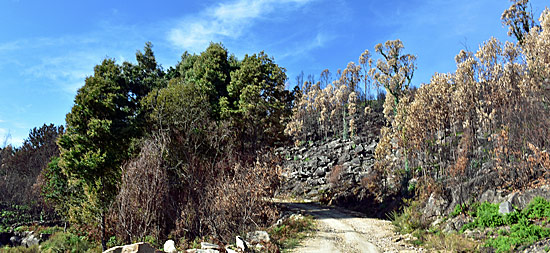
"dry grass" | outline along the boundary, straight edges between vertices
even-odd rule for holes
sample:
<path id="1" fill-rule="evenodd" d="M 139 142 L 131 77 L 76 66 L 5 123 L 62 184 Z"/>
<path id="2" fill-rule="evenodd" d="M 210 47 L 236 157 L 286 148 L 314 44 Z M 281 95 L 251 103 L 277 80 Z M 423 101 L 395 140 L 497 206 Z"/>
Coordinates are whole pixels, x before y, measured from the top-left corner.
<path id="1" fill-rule="evenodd" d="M 429 233 L 423 236 L 423 241 L 424 239 L 422 246 L 427 249 L 431 251 L 444 252 L 472 252 L 479 251 L 482 245 L 482 243 L 472 240 L 474 239 L 467 238 L 462 235 L 454 233 L 450 234 L 442 234 L 444 233 L 434 234 Z"/>

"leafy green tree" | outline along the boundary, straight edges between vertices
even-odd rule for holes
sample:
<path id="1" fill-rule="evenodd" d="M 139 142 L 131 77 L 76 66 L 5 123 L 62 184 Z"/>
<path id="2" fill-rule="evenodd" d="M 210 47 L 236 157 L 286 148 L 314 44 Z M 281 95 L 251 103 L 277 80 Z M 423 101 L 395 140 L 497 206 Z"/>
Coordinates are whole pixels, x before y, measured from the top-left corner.
<path id="1" fill-rule="evenodd" d="M 122 66 L 122 75 L 126 80 L 128 87 L 131 87 L 130 92 L 128 97 L 131 101 L 130 108 L 135 114 L 135 121 L 138 126 L 138 128 L 144 131 L 147 127 L 145 126 L 147 111 L 141 104 L 141 99 L 155 89 L 166 87 L 168 82 L 167 75 L 157 63 L 153 52 L 151 43 L 147 42 L 142 53 L 139 49 L 136 53 L 137 64 L 133 64 L 125 61 Z"/>
<path id="2" fill-rule="evenodd" d="M 87 203 L 83 203 L 81 215 L 90 217 L 76 217 L 84 221 L 95 222 L 101 227 L 102 245 L 106 249 L 105 236 L 105 216 L 117 192 L 117 185 L 120 180 L 120 167 L 122 163 L 128 156 L 128 149 L 131 139 L 136 136 L 138 131 L 135 120 L 135 115 L 137 107 L 134 97 L 139 87 L 133 87 L 123 75 L 122 68 L 111 59 L 106 59 L 94 68 L 94 75 L 87 78 L 84 86 L 78 90 L 72 110 L 66 117 L 67 131 L 58 141 L 61 151 L 59 165 L 67 176 L 72 184 L 82 184 Z M 76 205 L 70 208 L 81 208 Z"/>
<path id="3" fill-rule="evenodd" d="M 231 69 L 227 51 L 220 43 L 211 43 L 210 46 L 195 59 L 190 58 L 190 61 L 194 59 L 193 67 L 190 71 L 186 71 L 185 80 L 188 82 L 193 82 L 200 89 L 207 94 L 215 117 L 219 119 L 220 108 L 219 104 L 220 98 L 227 96 L 227 87 L 230 82 L 230 73 Z"/>
<path id="4" fill-rule="evenodd" d="M 161 67 L 157 64 L 156 59 L 152 50 L 152 43 L 147 42 L 142 53 L 139 49 L 136 53 L 137 64 L 132 64 L 128 62 L 123 62 L 123 76 L 127 79 L 129 86 L 133 87 L 132 92 L 134 96 L 130 97 L 135 100 L 145 96 L 153 89 L 158 88 L 165 87 L 167 83 L 164 72 Z"/>
<path id="5" fill-rule="evenodd" d="M 271 144 L 284 139 L 283 133 L 286 122 L 290 116 L 292 103 L 292 93 L 284 89 L 287 78 L 284 68 L 278 66 L 273 59 L 263 52 L 250 56 L 246 55 L 242 61 L 239 69 L 231 73 L 231 82 L 228 88 L 229 100 L 223 103 L 225 108 L 221 109 L 226 115 L 230 115 L 239 127 L 242 141 L 246 141 L 251 144 L 251 148 L 255 149 L 259 147 L 263 144 Z"/>
<path id="6" fill-rule="evenodd" d="M 176 69 L 176 73 L 174 77 L 179 77 L 186 78 L 190 77 L 187 75 L 191 75 L 191 71 L 193 68 L 195 62 L 199 56 L 195 54 L 190 55 L 187 51 L 182 54 L 181 59 L 176 66 L 175 71 Z"/>
<path id="7" fill-rule="evenodd" d="M 168 133 L 172 138 L 170 149 L 172 157 L 178 157 L 186 162 L 190 160 L 190 156 L 201 154 L 214 154 L 216 150 L 210 150 L 207 140 L 212 133 L 210 128 L 212 123 L 211 114 L 211 108 L 208 95 L 194 83 L 184 81 L 183 78 L 176 78 L 171 80 L 167 87 L 151 92 L 144 102 L 150 112 L 148 119 L 154 130 L 160 133 Z"/>

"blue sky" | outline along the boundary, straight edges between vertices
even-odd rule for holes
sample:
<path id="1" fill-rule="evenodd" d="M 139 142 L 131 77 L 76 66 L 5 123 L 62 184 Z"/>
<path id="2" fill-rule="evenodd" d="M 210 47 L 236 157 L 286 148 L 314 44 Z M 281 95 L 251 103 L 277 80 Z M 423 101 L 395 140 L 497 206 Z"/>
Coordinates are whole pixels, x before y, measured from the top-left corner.
<path id="1" fill-rule="evenodd" d="M 420 1 L 416 0 L 355 1 L 333 0 L 228 0 L 221 1 L 203 0 L 162 1 L 122 0 L 117 1 L 31 0 L 0 0 L 0 137 L 2 141 L 9 135 L 8 143 L 19 146 L 28 135 L 29 130 L 45 123 L 64 124 L 65 116 L 72 106 L 76 90 L 83 85 L 85 78 L 93 73 L 93 66 L 100 63 L 105 57 L 115 58 L 118 62 L 135 61 L 135 52 L 151 41 L 157 58 L 164 68 L 175 65 L 185 50 L 198 53 L 204 50 L 210 41 L 221 42 L 241 60 L 245 53 L 252 54 L 263 50 L 275 59 L 276 63 L 286 68 L 290 85 L 295 85 L 295 76 L 302 72 L 318 76 L 325 67 L 334 73 L 351 61 L 357 62 L 359 56 L 366 48 L 372 52 L 375 45 L 390 39 L 402 39 L 406 53 L 415 54 L 418 58 L 414 84 L 426 83 L 435 72 L 450 72 L 454 70 L 454 56 L 463 48 L 477 50 L 479 44 L 493 36 L 503 40 L 510 40 L 500 20 L 500 14 L 511 4 L 504 0 L 453 1 L 443 0 Z M 531 0 L 536 19 L 545 7 L 545 0 Z"/>

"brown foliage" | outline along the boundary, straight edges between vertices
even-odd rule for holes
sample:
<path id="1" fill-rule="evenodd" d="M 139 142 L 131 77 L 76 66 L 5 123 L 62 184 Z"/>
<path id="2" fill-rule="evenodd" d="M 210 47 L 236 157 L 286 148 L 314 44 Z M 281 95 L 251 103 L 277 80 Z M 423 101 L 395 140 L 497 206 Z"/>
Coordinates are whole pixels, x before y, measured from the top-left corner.
<path id="1" fill-rule="evenodd" d="M 165 159 L 172 138 L 156 136 L 142 141 L 140 154 L 125 164 L 123 168 L 122 184 L 112 212 L 115 216 L 111 223 L 116 225 L 116 235 L 128 241 L 136 241 L 148 236 L 161 240 L 169 238 L 183 238 L 191 240 L 208 236 L 215 240 L 228 242 L 238 232 L 264 227 L 276 217 L 277 210 L 269 200 L 279 183 L 279 173 L 278 160 L 268 156 L 262 156 L 256 160 L 253 156 L 228 155 L 214 163 L 215 159 L 201 158 L 199 153 L 189 153 L 179 159 L 185 158 L 174 165 Z M 173 153 L 171 158 L 177 157 Z"/>
<path id="2" fill-rule="evenodd" d="M 236 232 L 260 228 L 273 221 L 276 216 L 276 210 L 268 199 L 273 195 L 279 183 L 279 170 L 274 159 L 266 156 L 251 163 L 245 161 L 234 163 L 229 160 L 219 162 L 215 167 L 216 171 L 206 172 L 208 164 L 195 164 L 195 169 L 202 170 L 194 172 L 207 176 L 199 180 L 189 180 L 183 196 L 187 201 L 183 203 L 179 218 L 176 223 L 175 235 L 191 238 L 210 235 L 217 239 L 228 241 Z"/>
<path id="3" fill-rule="evenodd" d="M 529 0 L 510 0 L 513 4 L 506 10 L 502 13 L 501 19 L 503 24 L 509 27 L 508 34 L 510 36 L 515 36 L 518 42 L 522 43 L 525 37 L 529 32 L 531 28 L 535 26 L 535 24 L 532 11 L 528 10 L 528 4 Z"/>
<path id="4" fill-rule="evenodd" d="M 340 181 L 340 177 L 343 172 L 343 168 L 342 165 L 335 165 L 332 169 L 329 176 L 328 181 L 331 185 L 332 187 L 336 187 L 339 185 Z"/>
<path id="5" fill-rule="evenodd" d="M 457 70 L 450 74 L 435 74 L 430 83 L 420 87 L 414 95 L 404 95 L 400 100 L 391 128 L 382 131 L 382 138 L 376 150 L 377 164 L 374 169 L 380 172 L 391 171 L 387 174 L 399 177 L 403 170 L 411 172 L 413 177 L 422 176 L 424 182 L 436 182 L 448 179 L 455 179 L 445 186 L 451 188 L 469 178 L 493 171 L 497 171 L 502 182 L 508 182 L 500 187 L 519 188 L 527 187 L 531 181 L 547 176 L 546 152 L 550 147 L 547 137 L 550 133 L 549 87 L 550 71 L 550 13 L 547 9 L 540 18 L 541 25 L 525 31 L 521 43 L 503 43 L 493 38 L 482 44 L 476 53 L 462 51 L 456 56 Z M 420 169 L 422 175 L 415 175 L 416 168 Z M 502 15 L 514 19 L 509 13 Z M 527 1 L 516 1 L 523 4 Z"/>
<path id="6" fill-rule="evenodd" d="M 372 97 L 373 93 L 378 93 L 378 87 L 371 86 L 372 80 L 368 73 L 372 64 L 368 50 L 363 53 L 359 59 L 360 65 L 350 62 L 344 70 L 340 72 L 338 78 L 331 82 L 329 79 L 330 73 L 326 69 L 321 75 L 322 82 L 313 83 L 307 82 L 301 87 L 302 94 L 298 94 L 294 105 L 292 118 L 284 132 L 299 141 L 317 140 L 329 137 L 338 136 L 345 138 L 349 136 L 360 135 L 365 127 L 371 112 L 369 105 L 379 105 Z M 360 83 L 364 84 L 362 89 Z"/>
<path id="7" fill-rule="evenodd" d="M 44 182 L 42 172 L 49 162 L 52 157 L 59 155 L 59 150 L 56 144 L 57 136 L 63 132 L 63 126 L 56 127 L 52 124 L 48 125 L 44 124 L 42 127 L 32 129 L 21 147 L 17 148 L 10 146 L 0 149 L 0 202 L 7 202 L 13 204 L 28 205 L 32 210 L 38 214 L 45 209 L 50 213 L 54 213 L 46 205 L 41 195 L 41 189 Z"/>
<path id="8" fill-rule="evenodd" d="M 132 159 L 124 164 L 122 170 L 122 177 L 120 189 L 115 202 L 113 211 L 118 214 L 117 221 L 117 228 L 119 238 L 123 238 L 128 242 L 143 240 L 145 236 L 152 236 L 158 238 L 167 233 L 166 215 L 168 196 L 168 181 L 166 169 L 166 163 L 162 157 L 165 149 L 163 137 L 159 136 L 144 141 L 141 146 L 141 152 L 136 158 Z"/>

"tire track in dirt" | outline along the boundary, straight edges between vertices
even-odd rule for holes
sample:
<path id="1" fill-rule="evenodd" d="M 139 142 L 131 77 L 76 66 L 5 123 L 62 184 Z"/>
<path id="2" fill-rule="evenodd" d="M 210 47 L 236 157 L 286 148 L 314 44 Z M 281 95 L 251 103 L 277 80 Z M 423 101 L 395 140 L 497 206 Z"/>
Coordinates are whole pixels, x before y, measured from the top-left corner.
<path id="1" fill-rule="evenodd" d="M 317 232 L 311 237 L 302 242 L 300 246 L 292 251 L 297 253 L 320 252 L 369 252 L 423 252 L 423 249 L 418 249 L 404 243 L 403 237 L 395 233 L 393 229 L 394 228 L 390 221 L 363 217 L 361 214 L 340 208 L 323 206 L 312 203 L 284 203 L 289 209 L 306 214 L 312 215 L 315 219 L 317 223 Z"/>

